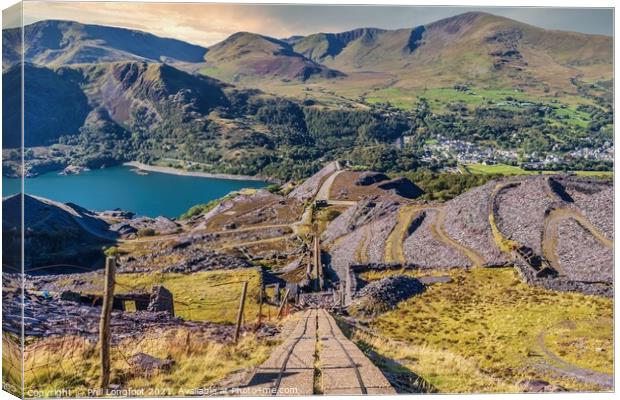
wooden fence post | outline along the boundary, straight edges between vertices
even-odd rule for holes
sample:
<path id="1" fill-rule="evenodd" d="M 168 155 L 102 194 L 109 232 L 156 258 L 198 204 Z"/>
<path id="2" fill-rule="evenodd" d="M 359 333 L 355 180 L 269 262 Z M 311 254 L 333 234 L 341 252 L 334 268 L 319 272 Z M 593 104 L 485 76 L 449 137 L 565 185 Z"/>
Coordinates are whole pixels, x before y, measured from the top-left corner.
<path id="1" fill-rule="evenodd" d="M 281 318 L 283 309 L 284 307 L 287 302 L 290 289 L 286 289 L 284 297 L 281 302 L 280 306 L 278 310 L 277 317 L 279 319 Z"/>
<path id="2" fill-rule="evenodd" d="M 237 318 L 237 322 L 235 332 L 234 339 L 234 343 L 237 343 L 238 341 L 243 316 L 244 306 L 247 291 L 247 287 L 248 283 L 247 281 L 243 283 L 243 285 L 242 292 L 239 307 Z"/>
<path id="3" fill-rule="evenodd" d="M 260 329 L 260 328 L 262 321 L 262 315 L 263 297 L 264 293 L 262 283 L 260 287 L 259 297 L 259 301 L 258 320 L 256 330 Z"/>
<path id="4" fill-rule="evenodd" d="M 105 272 L 104 291 L 102 309 L 100 321 L 100 339 L 101 373 L 100 386 L 102 390 L 107 391 L 110 379 L 110 343 L 111 339 L 110 332 L 110 322 L 114 296 L 115 274 L 115 257 L 106 257 Z"/>

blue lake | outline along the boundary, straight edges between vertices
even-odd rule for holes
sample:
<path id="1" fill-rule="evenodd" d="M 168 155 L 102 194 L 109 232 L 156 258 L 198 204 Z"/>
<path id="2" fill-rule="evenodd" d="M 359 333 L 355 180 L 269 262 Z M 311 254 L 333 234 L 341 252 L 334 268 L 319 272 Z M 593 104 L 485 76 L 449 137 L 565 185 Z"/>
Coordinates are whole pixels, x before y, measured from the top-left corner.
<path id="1" fill-rule="evenodd" d="M 177 217 L 194 205 L 208 202 L 221 197 L 233 191 L 245 188 L 263 188 L 267 183 L 257 181 L 218 179 L 175 175 L 153 172 L 148 172 L 144 175 L 134 173 L 130 167 L 120 166 L 87 171 L 77 175 L 61 176 L 55 171 L 25 180 L 25 193 L 31 194 L 62 202 L 71 202 L 90 210 L 100 211 L 118 208 L 141 215 L 154 217 L 161 215 L 168 217 Z M 20 192 L 20 180 L 3 177 L 2 195 L 6 196 Z"/>

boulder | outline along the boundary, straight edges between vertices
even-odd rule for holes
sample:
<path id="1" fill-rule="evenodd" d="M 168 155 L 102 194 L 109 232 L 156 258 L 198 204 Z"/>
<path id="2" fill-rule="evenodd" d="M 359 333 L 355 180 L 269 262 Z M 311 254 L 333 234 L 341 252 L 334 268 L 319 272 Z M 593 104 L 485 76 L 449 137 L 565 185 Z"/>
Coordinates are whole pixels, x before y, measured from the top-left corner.
<path id="1" fill-rule="evenodd" d="M 174 363 L 174 360 L 160 359 L 141 352 L 135 354 L 129 359 L 129 363 L 134 370 L 140 374 L 147 376 L 153 375 L 155 373 L 162 371 L 166 371 L 170 369 Z"/>
<path id="2" fill-rule="evenodd" d="M 527 379 L 519 382 L 519 386 L 522 387 L 524 392 L 563 392 L 567 390 L 561 386 L 557 385 L 553 385 L 546 381 L 537 379 Z"/>
<path id="3" fill-rule="evenodd" d="M 124 222 L 121 222 L 110 226 L 110 230 L 116 232 L 120 235 L 127 235 L 136 234 L 138 230 L 134 227 L 129 224 Z"/>

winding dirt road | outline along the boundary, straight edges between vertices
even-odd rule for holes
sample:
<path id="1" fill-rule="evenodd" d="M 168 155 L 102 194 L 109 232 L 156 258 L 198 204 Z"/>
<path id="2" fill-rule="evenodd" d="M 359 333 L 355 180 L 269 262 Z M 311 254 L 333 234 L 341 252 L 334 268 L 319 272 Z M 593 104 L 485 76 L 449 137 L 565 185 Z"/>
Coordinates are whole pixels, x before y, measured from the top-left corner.
<path id="1" fill-rule="evenodd" d="M 388 237 L 386 247 L 385 262 L 390 263 L 405 263 L 406 259 L 404 254 L 403 243 L 407 237 L 407 233 L 412 221 L 424 208 L 414 205 L 407 205 L 399 210 L 397 223 Z"/>

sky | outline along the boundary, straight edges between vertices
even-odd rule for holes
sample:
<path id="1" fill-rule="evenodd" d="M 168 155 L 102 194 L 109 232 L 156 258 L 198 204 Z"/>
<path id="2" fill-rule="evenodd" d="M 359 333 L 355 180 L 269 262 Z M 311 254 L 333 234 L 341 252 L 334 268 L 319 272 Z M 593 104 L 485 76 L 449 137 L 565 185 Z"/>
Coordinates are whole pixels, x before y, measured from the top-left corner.
<path id="1" fill-rule="evenodd" d="M 544 28 L 613 35 L 613 11 L 609 9 L 595 9 L 488 7 L 373 6 L 278 5 L 263 5 L 184 3 L 82 2 L 59 2 L 25 1 L 24 6 L 24 20 L 26 24 L 46 19 L 63 19 L 89 23 L 124 27 L 150 32 L 159 36 L 175 38 L 201 45 L 208 46 L 223 40 L 235 32 L 246 31 L 281 38 L 320 32 L 339 32 L 361 27 L 375 27 L 389 29 L 410 28 L 469 11 L 482 11 L 507 17 Z M 10 23 L 10 16 L 5 13 L 5 26 Z"/>

